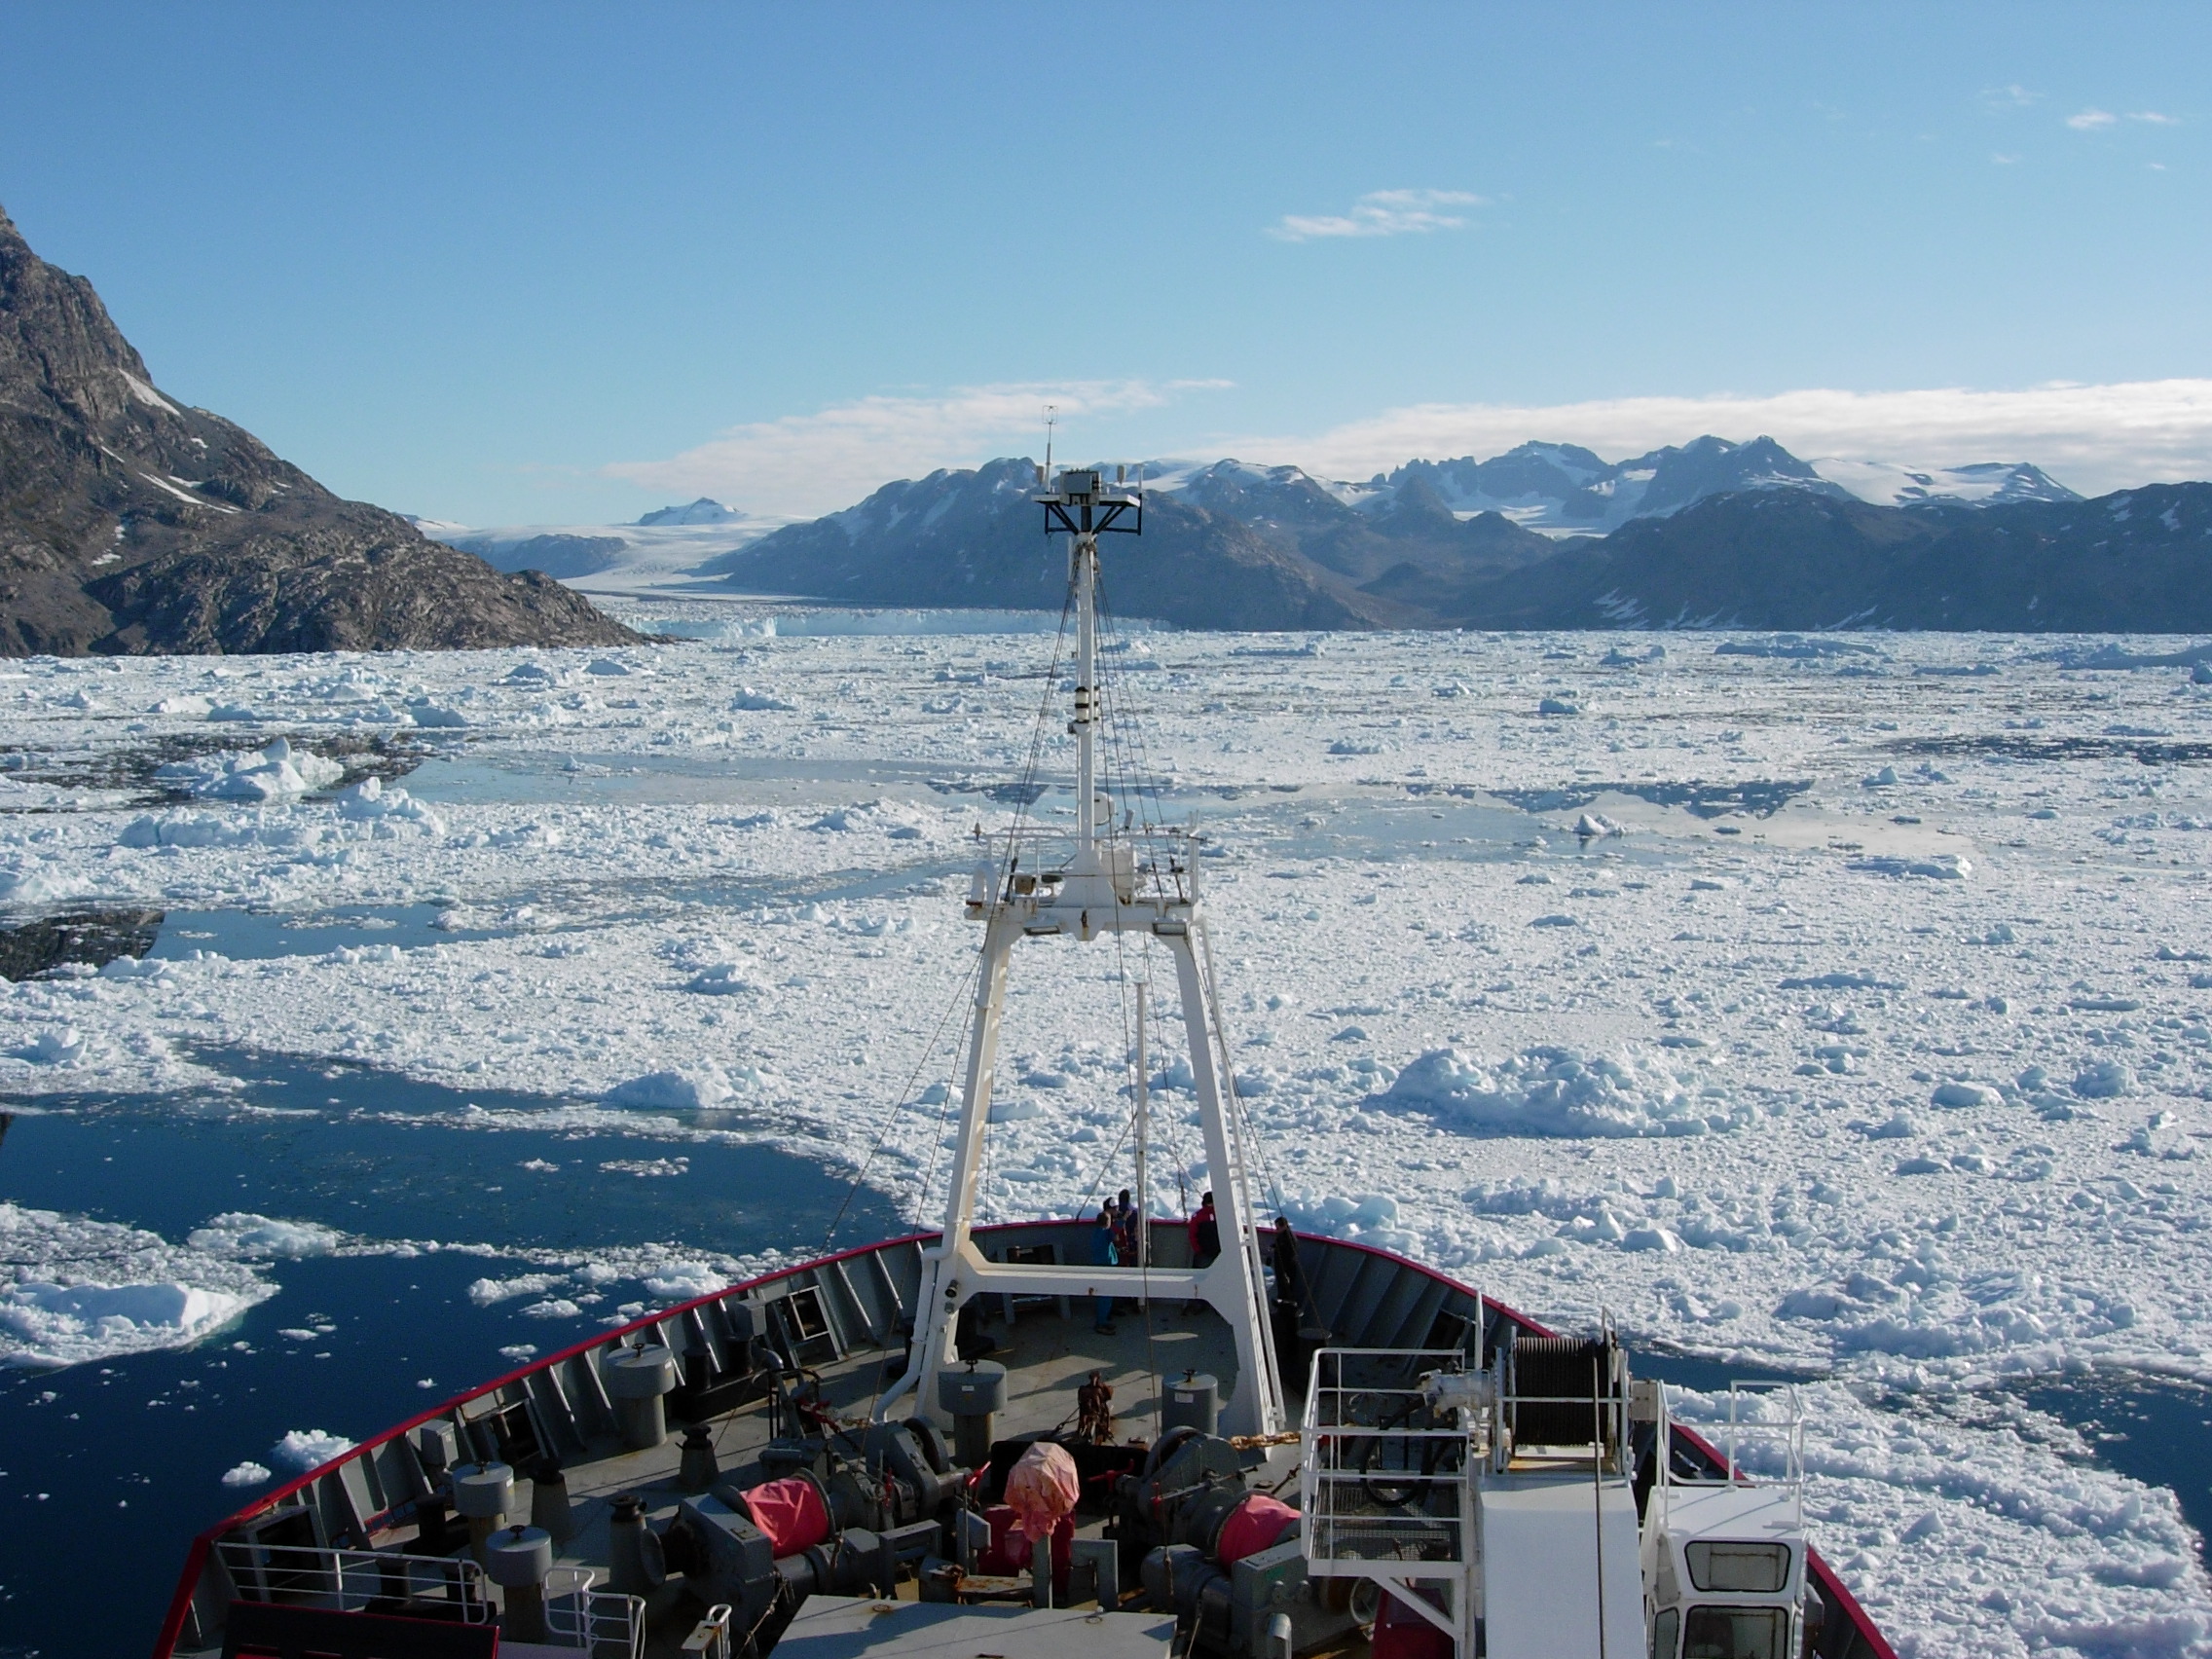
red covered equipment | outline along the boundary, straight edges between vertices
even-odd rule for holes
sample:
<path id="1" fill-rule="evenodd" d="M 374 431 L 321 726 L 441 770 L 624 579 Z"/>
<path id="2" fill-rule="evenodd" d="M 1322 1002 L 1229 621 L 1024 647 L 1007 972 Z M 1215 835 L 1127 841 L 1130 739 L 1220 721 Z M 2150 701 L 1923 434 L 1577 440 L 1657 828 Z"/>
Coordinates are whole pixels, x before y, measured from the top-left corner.
<path id="1" fill-rule="evenodd" d="M 1220 1534 L 1217 1552 L 1218 1564 L 1225 1569 L 1240 1560 L 1273 1546 L 1289 1524 L 1301 1518 L 1299 1510 L 1269 1494 L 1256 1492 L 1242 1500 L 1227 1519 Z"/>
<path id="2" fill-rule="evenodd" d="M 777 1559 L 796 1554 L 827 1540 L 830 1531 L 830 1519 L 820 1489 L 811 1480 L 795 1476 L 765 1483 L 744 1493 L 746 1507 L 755 1523 L 766 1536 Z"/>

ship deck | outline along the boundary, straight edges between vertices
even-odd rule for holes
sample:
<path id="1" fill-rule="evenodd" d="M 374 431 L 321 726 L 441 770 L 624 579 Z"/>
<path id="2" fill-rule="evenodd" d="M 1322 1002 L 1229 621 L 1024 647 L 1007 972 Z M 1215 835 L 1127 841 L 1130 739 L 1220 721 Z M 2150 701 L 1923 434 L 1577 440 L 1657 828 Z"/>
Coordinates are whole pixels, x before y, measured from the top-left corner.
<path id="1" fill-rule="evenodd" d="M 1080 1299 L 1037 1299 L 1008 1316 L 1003 1309 L 984 1321 L 983 1330 L 998 1346 L 987 1357 L 1008 1369 L 1008 1403 L 994 1430 L 1000 1440 L 1017 1440 L 1074 1428 L 1078 1390 L 1095 1371 L 1113 1390 L 1116 1441 L 1150 1441 L 1157 1429 L 1157 1378 L 1178 1378 L 1188 1370 L 1217 1377 L 1227 1396 L 1235 1379 L 1235 1347 L 1227 1324 L 1209 1309 L 1159 1303 L 1120 1313 L 1111 1336 L 1093 1330 L 1089 1308 Z M 556 1565 L 595 1568 L 605 1584 L 611 1568 L 609 1523 L 614 1496 L 634 1493 L 645 1501 L 647 1524 L 665 1525 L 690 1491 L 680 1484 L 681 1441 L 673 1429 L 667 1442 L 646 1451 L 613 1449 L 565 1468 L 575 1531 L 556 1552 Z M 824 1405 L 843 1423 L 864 1422 L 876 1397 L 899 1377 L 905 1349 L 870 1344 L 818 1368 Z M 714 1436 L 719 1478 L 748 1489 L 770 1476 L 758 1459 L 774 1433 L 770 1401 L 764 1397 L 702 1419 Z M 673 1579 L 646 1598 L 646 1655 L 677 1659 L 704 1609 L 681 1580 Z M 378 1538 L 381 1546 L 412 1546 L 414 1529 L 398 1528 Z M 531 1483 L 517 1478 L 516 1515 L 531 1513 Z M 1096 1537 L 1105 1519 L 1102 1515 L 1079 1519 L 1078 1535 Z M 858 1456 L 861 1437 L 856 1428 L 845 1450 Z M 1073 1301 L 1065 1315 L 1051 1304 L 1059 1300 Z M 907 1580 L 900 1596 L 912 1599 L 916 1586 Z"/>
<path id="2" fill-rule="evenodd" d="M 442 1500 L 438 1468 L 418 1454 L 422 1434 L 450 1435 L 461 1461 L 503 1461 L 518 1471 L 510 1518 L 529 1521 L 534 1493 L 526 1472 L 548 1457 L 567 1480 L 573 1530 L 555 1550 L 580 1616 L 550 1645 L 500 1643 L 509 1659 L 680 1655 L 707 1607 L 676 1577 L 638 1603 L 609 1591 L 611 1499 L 635 1493 L 657 1523 L 680 1503 L 681 1424 L 705 1423 L 715 1444 L 719 1479 L 746 1488 L 766 1477 L 760 1456 L 772 1437 L 769 1401 L 747 1383 L 756 1341 L 820 1380 L 820 1403 L 833 1422 L 857 1424 L 902 1370 L 920 1291 L 925 1235 L 878 1243 L 772 1273 L 603 1332 L 400 1423 L 240 1511 L 196 1540 L 155 1657 L 220 1655 L 233 1609 L 244 1603 L 286 1603 L 343 1611 L 388 1610 L 394 1586 L 407 1597 L 443 1594 L 482 1629 L 499 1612 L 499 1592 L 475 1570 Z M 1124 1304 L 1112 1334 L 1095 1332 L 1084 1299 L 1025 1298 L 1010 1309 L 992 1295 L 982 1323 L 1008 1372 L 1008 1401 L 993 1429 L 998 1444 L 1074 1427 L 1077 1390 L 1095 1370 L 1113 1390 L 1113 1441 L 1145 1445 L 1157 1437 L 1157 1384 L 1193 1371 L 1217 1378 L 1226 1406 L 1239 1382 L 1230 1329 L 1211 1309 L 1155 1298 L 1147 1311 Z M 1301 1237 L 1305 1317 L 1342 1347 L 1451 1349 L 1493 1342 L 1506 1322 L 1540 1336 L 1543 1328 L 1416 1262 L 1341 1239 Z M 667 1398 L 670 1438 L 647 1451 L 625 1450 L 603 1369 L 615 1347 L 643 1343 L 667 1346 L 681 1366 L 681 1386 Z M 977 1241 L 996 1260 L 1087 1261 L 1090 1229 L 1081 1222 L 1036 1222 L 978 1229 Z M 1815 1587 L 1833 1610 L 1819 1649 L 1825 1659 L 1878 1659 L 1888 1651 L 1873 1624 L 1816 1555 Z M 1151 1235 L 1160 1267 L 1182 1264 L 1182 1228 L 1159 1223 Z M 829 1616 L 842 1598 L 815 1597 L 826 1637 L 845 1628 Z M 1283 1379 L 1292 1408 L 1304 1405 L 1303 1371 Z M 1078 1536 L 1098 1536 L 1105 1516 L 1079 1513 Z M 1027 1639 L 987 1651 L 1027 1654 Z"/>

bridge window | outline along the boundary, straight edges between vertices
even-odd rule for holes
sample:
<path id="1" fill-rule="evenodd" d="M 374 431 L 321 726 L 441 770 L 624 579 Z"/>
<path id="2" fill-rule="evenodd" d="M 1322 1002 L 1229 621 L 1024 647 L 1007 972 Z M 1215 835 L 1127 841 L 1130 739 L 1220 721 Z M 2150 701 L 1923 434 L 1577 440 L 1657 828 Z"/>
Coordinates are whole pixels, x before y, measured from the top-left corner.
<path id="1" fill-rule="evenodd" d="M 1693 1605 L 1686 1612 L 1682 1659 L 1787 1659 L 1788 1618 L 1787 1609 L 1776 1607 L 1748 1607 Z"/>
<path id="2" fill-rule="evenodd" d="M 1677 1659 L 1680 1616 L 1678 1609 L 1670 1607 L 1658 1613 L 1653 1622 L 1649 1659 Z"/>
<path id="3" fill-rule="evenodd" d="M 1688 1543 L 1686 1552 L 1689 1574 L 1696 1589 L 1705 1592 L 1741 1592 L 1767 1594 L 1782 1592 L 1787 1582 L 1789 1565 L 1788 1546 L 1776 1543 L 1701 1540 Z"/>

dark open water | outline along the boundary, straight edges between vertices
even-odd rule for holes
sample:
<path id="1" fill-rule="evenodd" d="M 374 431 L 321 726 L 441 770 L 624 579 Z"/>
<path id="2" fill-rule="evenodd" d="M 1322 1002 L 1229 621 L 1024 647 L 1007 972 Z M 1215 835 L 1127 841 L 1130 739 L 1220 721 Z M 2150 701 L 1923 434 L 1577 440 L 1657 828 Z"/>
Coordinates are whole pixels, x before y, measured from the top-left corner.
<path id="1" fill-rule="evenodd" d="M 471 1280 L 531 1272 L 529 1265 L 442 1250 L 413 1257 L 335 1257 L 275 1263 L 263 1272 L 282 1289 L 201 1346 L 44 1373 L 0 1369 L 0 1654 L 7 1659 L 140 1659 L 149 1651 L 192 1535 L 253 1495 L 220 1486 L 221 1473 L 248 1457 L 275 1466 L 269 1449 L 290 1429 L 321 1429 L 358 1439 L 514 1365 L 498 1350 L 526 1342 L 546 1352 L 598 1329 L 594 1316 L 645 1292 L 626 1280 L 581 1319 L 533 1319 L 520 1313 L 530 1296 L 478 1309 L 464 1295 Z M 377 1073 L 226 1055 L 223 1069 L 249 1080 L 248 1103 L 309 1111 L 310 1116 L 240 1116 L 233 1101 L 42 1100 L 46 1114 L 18 1116 L 0 1145 L 0 1199 L 150 1228 L 175 1242 L 214 1215 L 235 1210 L 318 1223 L 366 1236 L 578 1250 L 665 1242 L 733 1253 L 818 1246 L 849 1184 L 818 1163 L 767 1147 L 665 1142 L 606 1133 L 469 1130 L 451 1126 L 461 1107 L 543 1109 L 545 1100 L 480 1090 L 460 1094 Z M 906 1231 L 883 1200 L 864 1191 L 841 1226 L 839 1239 L 865 1240 Z M 599 1170 L 600 1161 L 687 1157 L 687 1174 L 648 1179 Z M 287 1341 L 278 1330 L 334 1325 L 314 1342 Z M 408 1123 L 365 1121 L 360 1112 L 410 1114 Z M 562 1164 L 556 1173 L 521 1169 L 534 1158 Z"/>

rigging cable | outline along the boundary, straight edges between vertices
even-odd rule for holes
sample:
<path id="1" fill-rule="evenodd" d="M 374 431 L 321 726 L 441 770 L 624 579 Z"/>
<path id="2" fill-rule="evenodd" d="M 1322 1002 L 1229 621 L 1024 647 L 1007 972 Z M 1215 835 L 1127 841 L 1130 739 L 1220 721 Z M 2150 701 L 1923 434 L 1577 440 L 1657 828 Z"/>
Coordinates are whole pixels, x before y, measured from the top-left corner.
<path id="1" fill-rule="evenodd" d="M 963 979 L 955 1001 L 946 1007 L 902 1089 L 892 1096 L 886 1107 L 882 1125 L 875 1142 L 858 1169 L 825 1235 L 823 1249 L 828 1249 L 877 1157 L 888 1142 L 900 1109 L 904 1104 L 935 1051 L 946 1024 L 963 1001 L 973 1003 L 967 988 L 980 970 L 979 963 Z"/>

